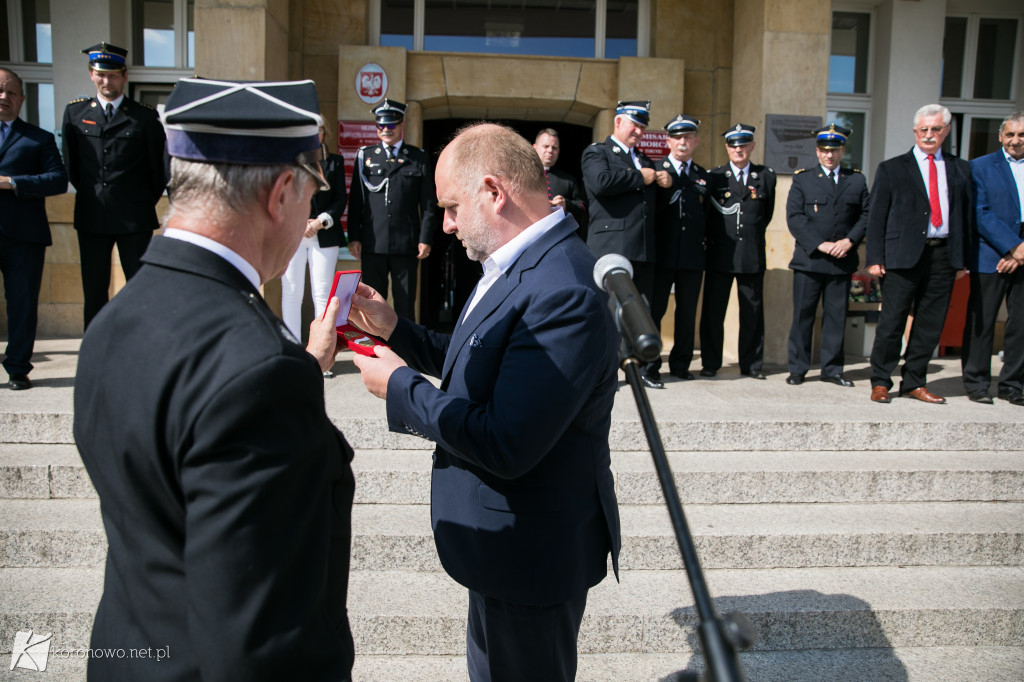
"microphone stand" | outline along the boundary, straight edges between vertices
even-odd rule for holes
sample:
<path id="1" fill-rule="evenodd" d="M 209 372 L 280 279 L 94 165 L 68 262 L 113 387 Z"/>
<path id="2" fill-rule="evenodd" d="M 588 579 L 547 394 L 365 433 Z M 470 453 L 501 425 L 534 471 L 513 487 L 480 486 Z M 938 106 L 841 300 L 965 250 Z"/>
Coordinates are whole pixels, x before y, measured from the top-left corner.
<path id="1" fill-rule="evenodd" d="M 738 651 L 746 649 L 754 643 L 757 634 L 750 622 L 743 613 L 727 613 L 720 619 L 716 613 L 687 523 L 653 413 L 640 377 L 639 363 L 630 340 L 624 332 L 619 356 L 621 366 L 632 389 L 673 526 L 693 595 L 698 619 L 698 633 L 706 669 L 704 679 L 714 682 L 745 682 L 746 678 L 738 658 Z M 684 670 L 675 679 L 688 679 Z"/>

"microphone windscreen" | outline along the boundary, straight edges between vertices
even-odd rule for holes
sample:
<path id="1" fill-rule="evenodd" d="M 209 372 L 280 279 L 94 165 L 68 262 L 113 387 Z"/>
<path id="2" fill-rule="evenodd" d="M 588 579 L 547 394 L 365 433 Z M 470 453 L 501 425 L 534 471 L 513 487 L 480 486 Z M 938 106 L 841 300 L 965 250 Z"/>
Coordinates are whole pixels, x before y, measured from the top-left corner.
<path id="1" fill-rule="evenodd" d="M 632 278 L 633 270 L 630 261 L 622 255 L 610 253 L 600 257 L 595 264 L 593 272 L 595 281 L 602 291 L 606 291 L 604 281 L 607 274 L 614 270 L 619 269 L 625 270 Z"/>

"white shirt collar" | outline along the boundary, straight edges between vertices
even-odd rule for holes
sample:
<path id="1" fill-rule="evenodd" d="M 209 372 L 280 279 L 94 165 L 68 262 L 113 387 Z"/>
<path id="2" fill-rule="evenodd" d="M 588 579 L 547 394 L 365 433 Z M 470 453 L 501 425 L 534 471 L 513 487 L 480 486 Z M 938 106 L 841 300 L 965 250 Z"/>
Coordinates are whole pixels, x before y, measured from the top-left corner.
<path id="1" fill-rule="evenodd" d="M 96 98 L 102 108 L 105 109 L 108 103 L 112 105 L 115 112 L 117 111 L 125 97 L 123 93 L 117 98 L 113 100 L 108 100 L 103 97 L 98 92 Z"/>
<path id="2" fill-rule="evenodd" d="M 1005 149 L 1001 149 L 1002 153 L 1009 164 L 1024 164 L 1024 158 L 1019 159 L 1015 159 L 1007 153 Z"/>
<path id="3" fill-rule="evenodd" d="M 205 249 L 221 257 L 227 261 L 243 274 L 250 283 L 258 290 L 260 286 L 259 275 L 257 269 L 235 252 L 226 246 L 207 237 L 189 231 L 173 228 L 166 228 L 162 236 L 186 242 Z"/>
<path id="4" fill-rule="evenodd" d="M 918 160 L 922 162 L 927 160 L 928 154 L 915 145 L 913 149 L 915 155 Z M 944 160 L 941 148 L 934 153 L 934 160 L 937 162 L 943 162 Z"/>
<path id="5" fill-rule="evenodd" d="M 741 173 L 749 174 L 751 165 L 749 162 L 745 165 L 743 169 L 740 169 L 731 162 L 729 164 L 735 177 L 738 179 L 742 177 Z"/>
<path id="6" fill-rule="evenodd" d="M 826 177 L 828 177 L 829 173 L 833 173 L 837 176 L 839 175 L 840 167 L 830 170 L 819 163 L 819 166 L 822 170 Z"/>
<path id="7" fill-rule="evenodd" d="M 610 139 L 629 155 L 632 156 L 632 148 L 628 147 L 621 141 L 616 138 L 615 139 L 614 135 L 608 137 Z"/>
<path id="8" fill-rule="evenodd" d="M 391 148 L 391 154 L 397 154 L 402 145 L 405 140 L 400 140 L 395 143 L 391 145 L 388 145 L 382 142 L 382 146 L 389 147 Z"/>

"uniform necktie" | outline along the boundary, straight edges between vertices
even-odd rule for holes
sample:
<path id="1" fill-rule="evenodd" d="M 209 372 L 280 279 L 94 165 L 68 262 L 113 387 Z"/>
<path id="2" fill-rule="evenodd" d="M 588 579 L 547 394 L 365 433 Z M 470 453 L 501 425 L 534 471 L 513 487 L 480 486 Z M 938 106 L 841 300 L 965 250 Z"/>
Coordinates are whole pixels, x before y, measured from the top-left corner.
<path id="1" fill-rule="evenodd" d="M 390 160 L 393 158 L 392 151 L 392 147 L 388 146 L 389 145 L 384 145 L 384 149 L 387 156 L 387 159 Z"/>
<path id="2" fill-rule="evenodd" d="M 836 171 L 832 170 L 828 172 L 828 177 L 832 186 L 832 192 L 834 196 L 837 184 L 836 175 Z"/>
<path id="3" fill-rule="evenodd" d="M 929 168 L 929 187 L 928 191 L 930 204 L 931 216 L 931 224 L 936 227 L 942 226 L 943 221 L 938 186 L 937 169 L 933 154 L 928 154 Z"/>
<path id="4" fill-rule="evenodd" d="M 105 107 L 105 119 L 108 124 L 113 116 L 113 108 L 111 103 L 107 103 Z"/>

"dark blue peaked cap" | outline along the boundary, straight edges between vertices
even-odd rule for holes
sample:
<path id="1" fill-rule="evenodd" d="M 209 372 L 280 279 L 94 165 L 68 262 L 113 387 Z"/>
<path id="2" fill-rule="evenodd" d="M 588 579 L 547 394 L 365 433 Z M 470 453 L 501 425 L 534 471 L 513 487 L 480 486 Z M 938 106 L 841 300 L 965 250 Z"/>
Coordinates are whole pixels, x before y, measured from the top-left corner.
<path id="1" fill-rule="evenodd" d="M 163 117 L 167 133 L 168 152 L 173 157 L 194 161 L 262 165 L 295 163 L 297 158 L 304 153 L 320 149 L 318 127 L 322 122 L 315 85 L 312 80 L 287 82 L 232 82 L 196 79 L 181 79 L 166 102 Z"/>

